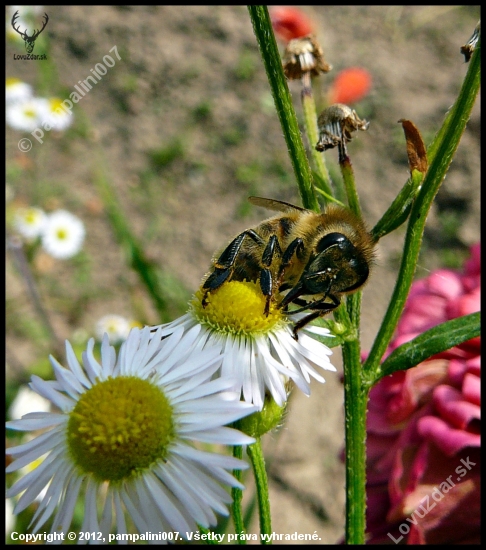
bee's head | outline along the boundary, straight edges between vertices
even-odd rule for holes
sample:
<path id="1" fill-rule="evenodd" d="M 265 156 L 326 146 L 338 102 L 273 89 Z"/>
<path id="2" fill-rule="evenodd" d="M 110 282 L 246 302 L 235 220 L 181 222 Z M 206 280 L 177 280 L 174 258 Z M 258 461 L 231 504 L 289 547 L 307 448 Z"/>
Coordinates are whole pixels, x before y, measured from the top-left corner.
<path id="1" fill-rule="evenodd" d="M 351 292 L 361 287 L 367 280 L 370 268 L 367 256 L 355 246 L 347 236 L 342 233 L 334 232 L 322 237 L 318 242 L 297 284 L 291 289 L 282 302 L 283 307 L 300 296 L 321 294 L 325 295 Z"/>
<path id="2" fill-rule="evenodd" d="M 318 242 L 314 252 L 304 271 L 302 277 L 305 288 L 309 294 L 327 293 L 331 287 L 333 293 L 351 292 L 364 284 L 369 274 L 369 265 L 365 256 L 344 234 L 335 232 L 325 235 Z"/>

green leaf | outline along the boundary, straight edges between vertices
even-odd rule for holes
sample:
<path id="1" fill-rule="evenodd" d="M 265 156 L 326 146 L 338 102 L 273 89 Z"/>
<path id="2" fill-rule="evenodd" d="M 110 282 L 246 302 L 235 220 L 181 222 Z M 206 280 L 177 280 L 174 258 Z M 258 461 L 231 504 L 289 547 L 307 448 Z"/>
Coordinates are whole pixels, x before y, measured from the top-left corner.
<path id="1" fill-rule="evenodd" d="M 436 326 L 397 348 L 389 356 L 381 365 L 377 372 L 373 383 L 376 383 L 379 379 L 396 371 L 408 369 L 437 354 L 480 335 L 480 312 L 478 312 L 451 320 Z"/>
<path id="2" fill-rule="evenodd" d="M 410 213 L 411 207 L 424 176 L 421 172 L 414 170 L 411 177 L 407 181 L 382 217 L 371 231 L 372 236 L 375 242 L 387 234 L 395 230 L 406 221 Z"/>

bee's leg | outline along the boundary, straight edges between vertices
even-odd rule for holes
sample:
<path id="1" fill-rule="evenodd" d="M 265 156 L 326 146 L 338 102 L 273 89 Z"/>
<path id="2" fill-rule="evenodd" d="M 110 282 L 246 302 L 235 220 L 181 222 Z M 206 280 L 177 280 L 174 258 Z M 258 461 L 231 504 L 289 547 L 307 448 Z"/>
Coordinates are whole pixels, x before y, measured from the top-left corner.
<path id="1" fill-rule="evenodd" d="M 280 287 L 283 277 L 285 271 L 287 267 L 291 264 L 294 254 L 296 254 L 297 250 L 303 246 L 303 239 L 297 238 L 290 243 L 283 254 L 281 263 L 277 277 L 277 286 Z"/>
<path id="2" fill-rule="evenodd" d="M 268 316 L 269 313 L 270 303 L 274 288 L 272 275 L 270 269 L 275 253 L 281 255 L 282 253 L 276 234 L 271 236 L 264 250 L 262 257 L 262 268 L 260 274 L 260 286 L 263 294 L 266 298 L 266 301 L 263 315 Z"/>
<path id="3" fill-rule="evenodd" d="M 210 291 L 215 290 L 221 286 L 227 279 L 231 277 L 233 270 L 232 268 L 223 269 L 215 268 L 215 269 L 208 278 L 203 285 L 204 293 L 201 303 L 204 308 L 207 304 L 207 296 Z"/>
<path id="4" fill-rule="evenodd" d="M 335 296 L 330 294 L 326 297 L 331 299 L 333 303 L 325 302 L 325 298 L 314 302 L 307 303 L 306 309 L 312 310 L 313 312 L 306 316 L 301 319 L 294 325 L 293 330 L 293 336 L 295 340 L 298 340 L 297 332 L 307 324 L 312 321 L 321 316 L 323 316 L 329 313 L 335 309 L 341 304 L 340 300 Z"/>
<path id="5" fill-rule="evenodd" d="M 221 254 L 214 264 L 214 270 L 205 281 L 202 288 L 205 292 L 202 301 L 203 308 L 207 303 L 207 294 L 212 291 L 216 290 L 226 281 L 230 279 L 233 273 L 235 262 L 244 240 L 246 237 L 250 237 L 258 244 L 263 244 L 264 241 L 254 230 L 250 229 L 243 232 L 233 239 Z"/>
<path id="6" fill-rule="evenodd" d="M 297 331 L 310 322 L 317 318 L 321 315 L 321 311 L 315 311 L 304 317 L 297 322 L 294 326 L 292 331 L 293 335 L 293 337 L 296 341 L 298 340 L 298 336 Z"/>

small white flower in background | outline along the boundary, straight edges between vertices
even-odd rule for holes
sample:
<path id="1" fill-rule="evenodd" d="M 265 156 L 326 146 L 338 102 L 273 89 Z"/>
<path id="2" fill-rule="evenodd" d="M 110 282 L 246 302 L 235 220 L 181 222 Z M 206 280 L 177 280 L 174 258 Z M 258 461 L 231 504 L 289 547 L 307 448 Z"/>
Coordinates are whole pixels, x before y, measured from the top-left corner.
<path id="1" fill-rule="evenodd" d="M 122 316 L 114 314 L 109 314 L 100 318 L 96 323 L 95 330 L 96 337 L 98 341 L 102 341 L 105 332 L 108 336 L 110 344 L 114 345 L 123 342 L 128 336 L 130 331 L 133 326 L 132 322 Z"/>
<path id="2" fill-rule="evenodd" d="M 42 234 L 42 245 L 44 249 L 48 254 L 57 259 L 66 259 L 75 255 L 81 250 L 85 236 L 85 230 L 83 222 L 77 217 L 68 211 L 63 210 L 59 210 L 49 214 Z"/>
<path id="3" fill-rule="evenodd" d="M 244 488 L 231 474 L 232 470 L 247 468 L 245 462 L 229 455 L 197 449 L 193 442 L 227 445 L 248 445 L 256 440 L 226 426 L 256 411 L 255 407 L 239 400 L 239 394 L 228 391 L 234 381 L 221 378 L 210 380 L 221 363 L 220 349 L 208 346 L 190 353 L 201 329 L 197 326 L 188 332 L 178 328 L 168 337 L 162 338 L 161 330 L 152 333 L 148 326 L 142 330 L 133 329 L 117 355 L 104 336 L 99 363 L 93 355 L 94 339 L 89 341 L 80 365 L 70 344 L 66 342 L 67 369 L 50 357 L 56 380 L 50 382 L 33 375 L 30 387 L 47 398 L 60 410 L 54 413 L 34 413 L 7 423 L 7 428 L 26 432 L 46 430 L 33 440 L 5 451 L 15 459 L 7 468 L 7 473 L 15 472 L 45 456 L 39 466 L 16 481 L 6 492 L 9 499 L 20 494 L 13 513 L 19 514 L 38 498 L 39 493 L 47 487 L 29 526 L 35 534 L 53 516 L 51 533 L 69 531 L 77 501 L 83 499 L 84 519 L 80 530 L 101 532 L 106 539 L 114 529 L 118 535 L 127 533 L 127 518 L 131 520 L 139 532 L 179 532 L 183 538 L 201 526 L 206 528 L 217 523 L 216 513 L 228 516 L 227 506 L 232 500 L 226 487 Z"/>
<path id="4" fill-rule="evenodd" d="M 9 415 L 12 420 L 18 419 L 27 414 L 34 412 L 50 412 L 50 401 L 33 391 L 28 386 L 22 385 L 19 390 L 9 409 Z"/>
<path id="5" fill-rule="evenodd" d="M 6 121 L 9 126 L 16 130 L 28 132 L 31 132 L 40 127 L 42 123 L 49 115 L 49 101 L 43 98 L 27 98 L 27 99 L 10 103 L 6 105 Z"/>
<path id="6" fill-rule="evenodd" d="M 163 336 L 181 328 L 188 332 L 196 326 L 201 328 L 198 338 L 193 344 L 194 352 L 207 346 L 217 346 L 224 356 L 219 375 L 232 377 L 236 383 L 232 389 L 242 394 L 242 399 L 257 406 L 260 411 L 263 407 L 266 392 L 270 394 L 278 405 L 282 406 L 287 400 L 289 378 L 306 394 L 310 395 L 310 376 L 321 382 L 326 382 L 317 369 L 337 371 L 330 361 L 331 349 L 315 339 L 311 335 L 331 336 L 327 328 L 307 325 L 300 330 L 298 341 L 293 338 L 292 327 L 303 315 L 284 312 L 272 303 L 268 315 L 264 314 L 265 299 L 258 284 L 251 282 L 230 281 L 221 286 L 216 292 L 208 294 L 204 308 L 201 301 L 203 293 L 200 289 L 191 302 L 189 312 L 169 324 L 161 325 Z"/>
<path id="7" fill-rule="evenodd" d="M 41 235 L 47 221 L 47 214 L 41 209 L 37 207 L 26 207 L 17 209 L 14 216 L 14 227 L 19 234 L 26 239 L 33 240 Z"/>
<path id="8" fill-rule="evenodd" d="M 62 100 L 57 98 L 52 98 L 48 100 L 48 110 L 46 119 L 43 122 L 43 126 L 47 124 L 46 129 L 50 128 L 51 130 L 62 131 L 68 128 L 72 124 L 74 117 L 70 111 L 63 109 Z"/>
<path id="9" fill-rule="evenodd" d="M 6 105 L 14 103 L 18 101 L 24 101 L 33 97 L 32 87 L 28 84 L 16 78 L 6 78 Z"/>

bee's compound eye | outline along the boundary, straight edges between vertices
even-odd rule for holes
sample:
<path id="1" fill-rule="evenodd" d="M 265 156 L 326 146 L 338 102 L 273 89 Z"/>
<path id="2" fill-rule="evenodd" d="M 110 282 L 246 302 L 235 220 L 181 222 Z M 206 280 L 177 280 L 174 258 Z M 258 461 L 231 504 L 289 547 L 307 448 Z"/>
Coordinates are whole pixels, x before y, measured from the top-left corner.
<path id="1" fill-rule="evenodd" d="M 332 247 L 335 246 L 343 247 L 349 240 L 346 236 L 341 233 L 334 232 L 336 233 L 330 233 L 324 236 L 318 243 L 316 247 L 316 252 L 320 253 L 327 250 Z"/>

